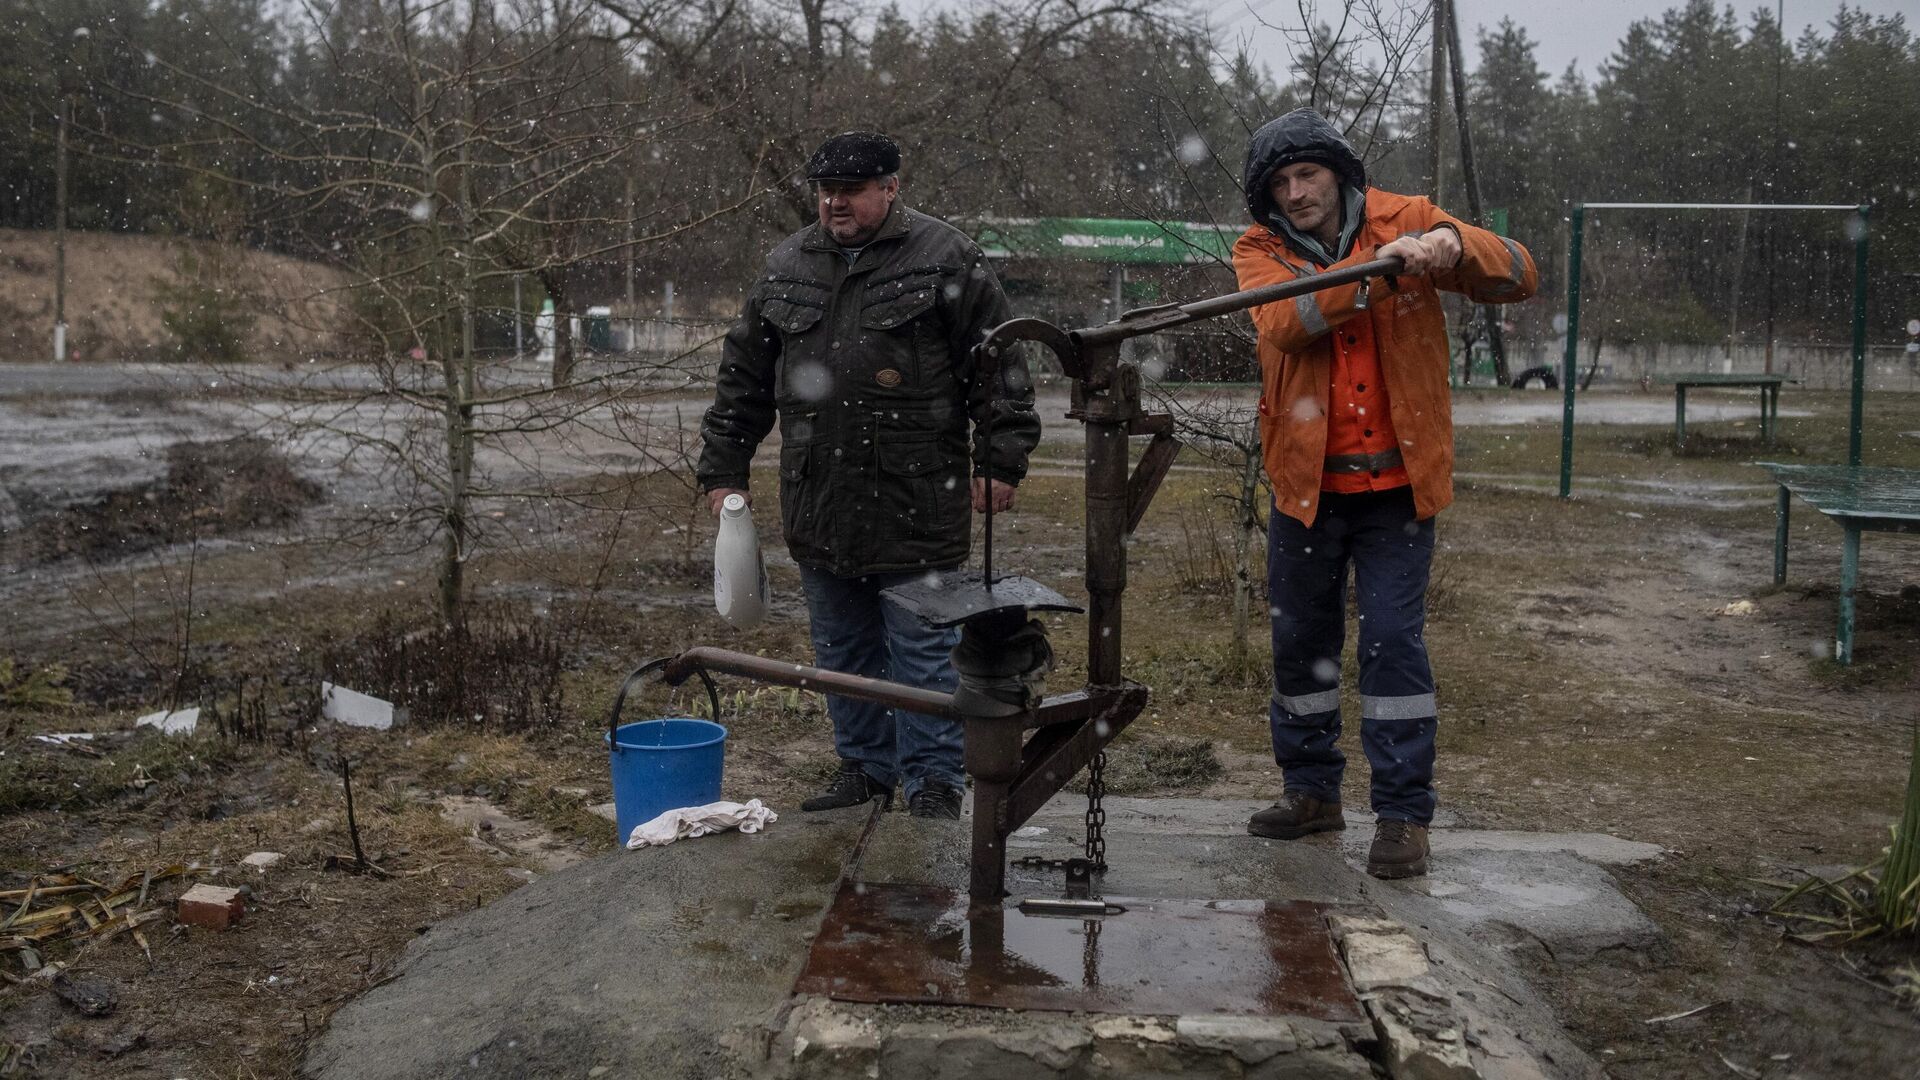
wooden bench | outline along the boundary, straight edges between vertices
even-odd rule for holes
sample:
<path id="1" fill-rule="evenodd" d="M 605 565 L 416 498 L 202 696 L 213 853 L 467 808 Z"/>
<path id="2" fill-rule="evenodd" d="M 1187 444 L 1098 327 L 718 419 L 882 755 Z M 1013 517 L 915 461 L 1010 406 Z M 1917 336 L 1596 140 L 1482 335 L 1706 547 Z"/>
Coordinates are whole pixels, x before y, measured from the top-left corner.
<path id="1" fill-rule="evenodd" d="M 1761 464 L 1779 486 L 1776 519 L 1774 582 L 1780 584 L 1786 581 L 1790 496 L 1795 494 L 1841 526 L 1844 531 L 1838 622 L 1835 641 L 1835 659 L 1842 663 L 1852 662 L 1860 535 L 1864 530 L 1920 534 L 1920 469 L 1835 465 Z"/>
<path id="2" fill-rule="evenodd" d="M 1772 446 L 1777 428 L 1779 391 L 1781 384 L 1790 380 L 1785 375 L 1769 374 L 1716 373 L 1691 373 L 1660 377 L 1659 382 L 1673 384 L 1676 392 L 1675 438 L 1677 447 L 1684 448 L 1686 433 L 1686 412 L 1687 392 L 1690 387 L 1723 388 L 1759 387 L 1761 393 L 1762 443 Z"/>

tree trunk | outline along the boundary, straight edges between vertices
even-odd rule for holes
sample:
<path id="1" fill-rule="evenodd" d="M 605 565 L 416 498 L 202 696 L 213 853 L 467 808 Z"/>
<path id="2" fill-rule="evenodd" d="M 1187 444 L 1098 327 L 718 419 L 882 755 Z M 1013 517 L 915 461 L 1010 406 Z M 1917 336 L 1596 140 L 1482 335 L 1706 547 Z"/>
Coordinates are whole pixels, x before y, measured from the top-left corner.
<path id="1" fill-rule="evenodd" d="M 459 154 L 457 235 L 440 249 L 456 259 L 460 269 L 455 300 L 459 319 L 457 343 L 449 333 L 441 350 L 448 477 L 441 517 L 441 551 L 437 577 L 438 611 L 444 623 L 451 626 L 463 622 L 464 565 L 470 528 L 470 494 L 476 435 L 472 427 L 475 393 L 475 304 L 476 296 L 473 204 L 470 161 L 464 139 Z M 478 17 L 477 1 L 470 5 L 467 41 L 470 54 Z M 470 132 L 473 122 L 473 102 L 469 96 L 464 114 Z"/>
<path id="2" fill-rule="evenodd" d="M 1476 226 L 1491 229 L 1492 223 L 1483 212 L 1473 150 L 1468 112 L 1468 92 L 1461 59 L 1457 13 L 1452 0 L 1442 0 L 1446 9 L 1446 31 L 1448 38 L 1448 63 L 1451 70 L 1464 185 L 1469 200 L 1471 219 Z M 1510 386 L 1511 376 L 1508 366 L 1499 314 L 1493 305 L 1484 305 L 1480 308 L 1494 366 L 1496 383 Z"/>

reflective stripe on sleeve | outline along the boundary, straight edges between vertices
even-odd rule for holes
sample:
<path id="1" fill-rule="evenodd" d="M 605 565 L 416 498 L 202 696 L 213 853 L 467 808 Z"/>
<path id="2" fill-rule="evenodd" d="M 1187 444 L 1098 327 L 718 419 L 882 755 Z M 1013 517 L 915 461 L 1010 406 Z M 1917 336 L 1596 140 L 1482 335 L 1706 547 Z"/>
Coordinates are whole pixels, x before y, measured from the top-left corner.
<path id="1" fill-rule="evenodd" d="M 1318 336 L 1327 333 L 1330 328 L 1322 313 L 1316 297 L 1312 294 L 1301 294 L 1294 299 L 1297 315 L 1304 329 L 1309 335 Z"/>
<path id="2" fill-rule="evenodd" d="M 1525 269 L 1525 263 L 1520 246 L 1514 241 L 1505 237 L 1499 238 L 1510 254 L 1509 280 L 1517 287 L 1524 285 Z"/>

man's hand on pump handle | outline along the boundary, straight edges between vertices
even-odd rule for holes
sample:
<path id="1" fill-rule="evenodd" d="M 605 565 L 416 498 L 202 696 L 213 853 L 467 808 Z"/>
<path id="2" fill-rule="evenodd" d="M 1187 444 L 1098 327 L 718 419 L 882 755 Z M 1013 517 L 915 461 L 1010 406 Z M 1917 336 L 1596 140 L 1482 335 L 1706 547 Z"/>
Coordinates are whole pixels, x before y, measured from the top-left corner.
<path id="1" fill-rule="evenodd" d="M 1460 238 L 1452 228 L 1442 226 L 1419 235 L 1403 235 L 1378 248 L 1375 254 L 1376 258 L 1398 257 L 1402 260 L 1405 274 L 1416 275 L 1453 269 L 1459 264 L 1463 251 Z"/>
<path id="2" fill-rule="evenodd" d="M 990 481 L 984 477 L 973 477 L 971 484 L 971 499 L 974 512 L 985 512 L 990 484 L 994 513 L 1001 513 L 1010 510 L 1014 505 L 1017 488 L 1013 485 L 997 480 Z M 727 496 L 739 493 L 751 505 L 751 494 L 743 489 L 717 488 L 708 492 L 710 511 L 717 517 Z"/>

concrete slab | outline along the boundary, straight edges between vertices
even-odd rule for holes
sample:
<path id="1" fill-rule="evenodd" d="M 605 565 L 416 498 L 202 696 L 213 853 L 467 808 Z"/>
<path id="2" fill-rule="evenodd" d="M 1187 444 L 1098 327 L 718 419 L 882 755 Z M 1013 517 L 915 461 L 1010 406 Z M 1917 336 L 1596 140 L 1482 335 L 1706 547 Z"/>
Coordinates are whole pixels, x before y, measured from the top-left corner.
<path id="1" fill-rule="evenodd" d="M 1166 899 L 1306 900 L 1344 906 L 1399 927 L 1410 939 L 1378 938 L 1357 945 L 1376 1027 L 1370 1039 L 1336 1027 L 1242 1030 L 1223 1017 L 1131 1017 L 805 1001 L 796 1009 L 787 995 L 863 817 L 857 812 L 788 815 L 763 835 L 727 834 L 644 852 L 621 851 L 551 873 L 486 908 L 435 927 L 408 951 L 398 976 L 343 1009 L 306 1059 L 305 1075 L 330 1080 L 587 1074 L 593 1068 L 656 1080 L 752 1074 L 765 1077 L 1082 1076 L 1367 1076 L 1362 1050 L 1384 1065 L 1388 1036 L 1401 1039 L 1406 1075 L 1455 1073 L 1461 1052 L 1483 1078 L 1599 1077 L 1599 1070 L 1564 1034 L 1522 978 L 1519 951 L 1537 940 L 1558 952 L 1651 941 L 1652 929 L 1597 865 L 1650 857 L 1657 850 L 1608 837 L 1438 831 L 1432 878 L 1379 883 L 1359 871 L 1370 826 L 1283 844 L 1244 833 L 1256 801 L 1108 799 L 1109 894 Z M 874 835 L 863 866 L 863 880 L 965 887 L 968 822 L 919 821 L 894 812 Z M 1075 854 L 1085 803 L 1067 796 L 1044 808 L 1011 854 Z M 1054 893 L 1058 874 L 1014 869 L 1008 885 L 1017 895 Z M 965 1061 L 987 1071 L 950 1071 Z"/>
<path id="2" fill-rule="evenodd" d="M 782 1004 L 839 870 L 865 819 L 855 812 L 788 817 L 762 834 L 727 833 L 647 851 L 619 851 L 546 875 L 484 908 L 438 924 L 411 945 L 401 962 L 399 977 L 369 991 L 338 1013 L 303 1062 L 304 1075 L 327 1080 L 420 1080 L 582 1076 L 601 1066 L 612 1076 L 670 1080 L 706 1080 L 727 1074 L 730 1057 L 719 1038 L 743 1026 L 750 1028 Z"/>
<path id="3" fill-rule="evenodd" d="M 749 1066 L 746 1075 L 759 1080 L 1059 1080 L 1166 1080 L 1177 1077 L 1255 1078 L 1259 1080 L 1376 1080 L 1371 1059 L 1354 1047 L 1371 1032 L 1300 1019 L 1200 1016 L 1162 1017 L 1105 1017 L 892 1006 L 851 1006 L 814 997 L 800 1003 L 764 1059 Z"/>
<path id="4" fill-rule="evenodd" d="M 1395 917 L 1419 926 L 1445 925 L 1505 949 L 1518 941 L 1539 943 L 1554 953 L 1578 956 L 1613 947 L 1644 947 L 1658 940 L 1658 928 L 1617 890 L 1602 866 L 1631 864 L 1660 857 L 1659 846 L 1595 833 L 1530 833 L 1437 827 L 1431 834 L 1433 861 L 1428 877 L 1384 883 L 1363 876 L 1373 829 L 1371 816 L 1348 812 L 1346 831 L 1286 843 L 1247 836 L 1244 822 L 1266 803 L 1247 800 L 1108 798 L 1105 802 L 1110 863 L 1106 890 L 1134 895 L 1193 898 L 1195 889 L 1216 889 L 1205 898 L 1248 898 L 1277 896 L 1337 903 L 1371 900 Z M 1049 832 L 1035 841 L 1010 840 L 1010 854 L 1065 855 L 1082 840 L 1083 799 L 1064 796 L 1051 802 L 1031 822 Z M 1055 875 L 1010 875 L 1010 890 L 1054 887 Z"/>

